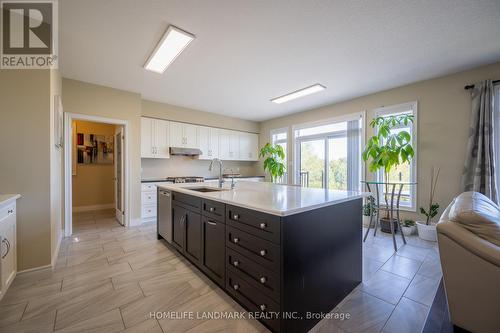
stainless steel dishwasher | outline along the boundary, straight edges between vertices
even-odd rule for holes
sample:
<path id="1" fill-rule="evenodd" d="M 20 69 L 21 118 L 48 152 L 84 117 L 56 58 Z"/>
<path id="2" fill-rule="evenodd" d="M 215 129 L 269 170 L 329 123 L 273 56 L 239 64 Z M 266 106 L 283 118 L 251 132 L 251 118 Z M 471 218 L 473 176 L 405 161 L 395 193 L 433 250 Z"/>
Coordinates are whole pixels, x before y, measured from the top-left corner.
<path id="1" fill-rule="evenodd" d="M 157 228 L 158 238 L 160 236 L 170 243 L 172 242 L 172 196 L 170 191 L 162 189 L 158 189 L 158 209 L 157 224 Z"/>

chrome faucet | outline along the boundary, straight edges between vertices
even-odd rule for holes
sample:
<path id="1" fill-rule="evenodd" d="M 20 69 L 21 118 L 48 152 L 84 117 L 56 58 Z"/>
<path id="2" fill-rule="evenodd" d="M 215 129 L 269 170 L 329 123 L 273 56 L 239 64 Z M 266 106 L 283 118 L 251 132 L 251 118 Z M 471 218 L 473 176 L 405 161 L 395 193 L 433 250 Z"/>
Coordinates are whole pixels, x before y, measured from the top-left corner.
<path id="1" fill-rule="evenodd" d="M 211 162 L 209 167 L 209 171 L 212 171 L 214 162 L 219 163 L 219 188 L 222 188 L 223 186 L 224 181 L 222 172 L 223 166 L 223 164 L 221 160 L 217 158 L 214 158 Z"/>

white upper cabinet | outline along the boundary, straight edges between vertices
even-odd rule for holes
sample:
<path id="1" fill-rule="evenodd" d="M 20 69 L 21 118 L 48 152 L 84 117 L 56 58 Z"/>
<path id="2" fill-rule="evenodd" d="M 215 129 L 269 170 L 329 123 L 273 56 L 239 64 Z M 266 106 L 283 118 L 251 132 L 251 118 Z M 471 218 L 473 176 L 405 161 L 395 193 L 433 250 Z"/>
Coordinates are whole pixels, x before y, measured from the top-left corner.
<path id="1" fill-rule="evenodd" d="M 174 147 L 195 148 L 199 148 L 198 133 L 198 127 L 200 126 L 190 124 L 174 122 L 170 122 L 170 146 Z"/>
<path id="2" fill-rule="evenodd" d="M 219 130 L 219 155 L 220 159 L 225 160 L 239 160 L 239 132 L 234 131 L 230 130 Z"/>
<path id="3" fill-rule="evenodd" d="M 141 158 L 169 158 L 169 121 L 149 118 L 141 117 Z"/>
<path id="4" fill-rule="evenodd" d="M 239 137 L 239 160 L 255 161 L 259 160 L 258 159 L 258 135 L 253 133 L 248 133 L 240 132 Z"/>
<path id="5" fill-rule="evenodd" d="M 214 158 L 219 158 L 219 129 L 202 126 L 200 126 L 198 130 L 199 147 L 203 154 L 199 156 L 199 159 L 206 159 L 210 160 Z"/>
<path id="6" fill-rule="evenodd" d="M 156 141 L 155 143 L 156 151 L 155 158 L 170 158 L 169 149 L 170 146 L 169 141 L 169 135 L 170 125 L 169 121 L 161 120 L 154 120 L 155 128 L 155 137 Z"/>
<path id="7" fill-rule="evenodd" d="M 164 120 L 141 117 L 141 158 L 170 158 L 169 151 L 170 147 L 195 148 L 199 148 L 202 152 L 198 159 L 205 160 L 216 158 L 224 160 L 258 161 L 258 136 L 257 134 L 189 124 Z"/>

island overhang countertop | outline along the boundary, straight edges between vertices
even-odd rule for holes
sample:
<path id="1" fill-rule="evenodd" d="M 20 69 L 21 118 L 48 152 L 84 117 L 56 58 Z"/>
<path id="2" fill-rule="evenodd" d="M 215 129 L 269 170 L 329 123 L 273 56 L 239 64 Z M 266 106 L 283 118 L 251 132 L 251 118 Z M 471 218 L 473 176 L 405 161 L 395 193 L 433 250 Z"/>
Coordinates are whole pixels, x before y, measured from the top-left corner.
<path id="1" fill-rule="evenodd" d="M 222 190 L 211 192 L 203 192 L 193 191 L 192 189 L 201 187 L 217 189 L 217 182 L 167 184 L 158 185 L 158 188 L 183 193 L 194 196 L 267 213 L 279 216 L 287 216 L 362 198 L 368 196 L 368 192 L 334 190 L 330 190 L 278 184 L 266 182 L 248 182 L 242 181 L 237 183 L 234 189 L 230 189 L 230 184 L 226 183 Z"/>

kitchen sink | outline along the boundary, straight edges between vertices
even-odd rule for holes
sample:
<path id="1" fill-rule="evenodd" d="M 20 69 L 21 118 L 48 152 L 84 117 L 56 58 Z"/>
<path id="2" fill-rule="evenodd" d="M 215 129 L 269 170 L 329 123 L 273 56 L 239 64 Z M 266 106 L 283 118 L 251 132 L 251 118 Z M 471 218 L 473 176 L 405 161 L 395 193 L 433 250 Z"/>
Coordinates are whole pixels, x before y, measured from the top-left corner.
<path id="1" fill-rule="evenodd" d="M 205 192 L 203 193 L 210 192 L 214 192 L 223 191 L 224 189 L 209 187 L 192 187 L 190 188 L 186 188 L 186 189 L 199 192 Z"/>

